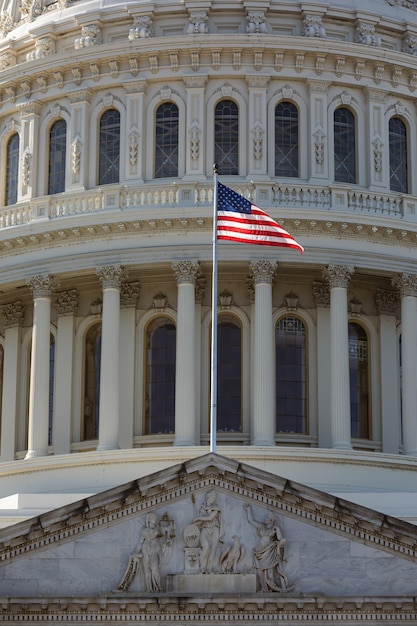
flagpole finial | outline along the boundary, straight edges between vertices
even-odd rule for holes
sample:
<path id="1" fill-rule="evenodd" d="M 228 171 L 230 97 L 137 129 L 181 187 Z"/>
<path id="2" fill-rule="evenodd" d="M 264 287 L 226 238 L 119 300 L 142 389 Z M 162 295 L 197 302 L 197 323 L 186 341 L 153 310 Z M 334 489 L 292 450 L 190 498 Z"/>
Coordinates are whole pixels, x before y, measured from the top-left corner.
<path id="1" fill-rule="evenodd" d="M 218 167 L 216 163 L 214 163 L 213 166 L 213 174 L 217 174 L 219 173 L 218 171 Z"/>

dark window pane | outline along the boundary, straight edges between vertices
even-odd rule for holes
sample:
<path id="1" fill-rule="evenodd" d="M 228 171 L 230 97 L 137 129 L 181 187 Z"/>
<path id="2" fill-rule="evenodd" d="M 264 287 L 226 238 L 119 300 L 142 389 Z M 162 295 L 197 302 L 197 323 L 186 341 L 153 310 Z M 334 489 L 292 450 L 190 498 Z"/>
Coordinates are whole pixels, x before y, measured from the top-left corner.
<path id="1" fill-rule="evenodd" d="M 408 193 L 407 143 L 407 133 L 405 124 L 399 118 L 391 118 L 389 122 L 389 146 L 390 168 L 390 189 L 397 192 Z"/>
<path id="2" fill-rule="evenodd" d="M 218 322 L 217 377 L 218 381 L 217 398 L 217 432 L 240 432 L 242 428 L 241 416 L 242 412 L 242 367 L 241 363 L 242 353 L 241 328 L 237 320 L 230 318 L 226 319 L 223 315 Z"/>
<path id="3" fill-rule="evenodd" d="M 306 333 L 304 323 L 299 319 L 292 316 L 287 316 L 280 319 L 276 327 L 276 432 L 307 433 L 307 395 L 306 372 Z"/>
<path id="4" fill-rule="evenodd" d="M 6 205 L 10 205 L 17 202 L 18 190 L 19 153 L 19 136 L 15 133 L 9 140 L 7 145 L 6 170 Z"/>
<path id="5" fill-rule="evenodd" d="M 99 155 L 99 185 L 115 183 L 119 182 L 120 144 L 120 113 L 114 109 L 110 109 L 103 114 L 100 120 Z"/>
<path id="6" fill-rule="evenodd" d="M 237 105 L 233 101 L 227 100 L 223 100 L 217 104 L 215 111 L 215 116 L 214 141 L 215 147 L 214 162 L 217 164 L 220 175 L 238 175 L 239 171 L 239 113 Z"/>
<path id="7" fill-rule="evenodd" d="M 49 164 L 48 187 L 48 194 L 53 194 L 65 191 L 65 178 L 66 156 L 66 136 L 67 126 L 65 120 L 58 120 L 51 128 L 49 138 Z"/>
<path id="8" fill-rule="evenodd" d="M 146 370 L 145 397 L 146 401 L 145 412 L 145 434 L 173 433 L 175 429 L 175 374 L 176 352 L 176 326 L 166 318 L 158 318 L 148 326 L 146 338 Z"/>
<path id="9" fill-rule="evenodd" d="M 355 122 L 353 114 L 347 108 L 337 108 L 334 113 L 334 155 L 335 181 L 356 184 L 356 153 Z"/>
<path id="10" fill-rule="evenodd" d="M 155 137 L 155 178 L 178 177 L 178 150 L 179 116 L 178 107 L 173 103 L 164 103 L 158 107 L 156 114 Z"/>
<path id="11" fill-rule="evenodd" d="M 298 164 L 299 143 L 298 140 L 298 111 L 294 104 L 287 102 L 283 102 L 278 104 L 275 110 L 275 176 L 288 177 L 299 177 Z"/>
<path id="12" fill-rule="evenodd" d="M 100 378 L 101 358 L 101 348 L 102 328 L 101 323 L 93 325 L 86 334 L 85 347 L 84 395 L 84 412 L 83 435 L 84 440 L 98 439 L 99 419 Z"/>
<path id="13" fill-rule="evenodd" d="M 369 418 L 369 399 L 368 376 L 368 342 L 366 332 L 359 324 L 353 323 L 349 323 L 349 354 L 350 388 L 351 424 L 351 437 L 356 438 L 369 439 L 370 435 Z"/>

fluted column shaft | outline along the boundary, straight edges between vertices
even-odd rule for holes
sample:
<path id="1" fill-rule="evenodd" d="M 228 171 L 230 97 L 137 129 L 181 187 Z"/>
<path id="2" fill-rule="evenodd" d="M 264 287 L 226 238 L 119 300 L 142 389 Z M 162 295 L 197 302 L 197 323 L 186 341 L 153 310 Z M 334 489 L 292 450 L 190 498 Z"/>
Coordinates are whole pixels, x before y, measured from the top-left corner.
<path id="1" fill-rule="evenodd" d="M 173 264 L 173 268 L 176 275 L 178 288 L 176 347 L 176 383 L 175 406 L 175 446 L 197 445 L 196 436 L 197 428 L 195 414 L 195 336 L 195 286 L 199 265 L 187 260 Z"/>
<path id="2" fill-rule="evenodd" d="M 324 276 L 328 281 L 330 289 L 330 306 L 331 378 L 330 382 L 331 394 L 331 448 L 351 450 L 351 428 L 350 395 L 348 326 L 347 289 L 354 268 L 346 266 L 329 265 L 324 272 Z"/>
<path id="3" fill-rule="evenodd" d="M 5 338 L 3 372 L 2 413 L 1 428 L 1 461 L 7 461 L 14 460 L 16 444 L 16 428 L 18 416 L 18 386 L 20 363 L 21 323 L 23 319 L 25 308 L 21 301 L 18 301 L 4 306 L 2 313 L 5 320 Z"/>
<path id="4" fill-rule="evenodd" d="M 401 334 L 402 338 L 401 345 L 402 367 L 402 416 L 403 448 L 404 454 L 417 456 L 417 387 L 416 383 L 417 361 L 417 275 L 402 274 L 393 279 L 393 283 L 399 288 L 401 297 Z"/>
<path id="5" fill-rule="evenodd" d="M 119 448 L 119 353 L 120 331 L 120 293 L 123 269 L 118 266 L 107 266 L 97 269 L 97 274 L 103 289 L 102 335 L 101 354 L 99 411 L 99 439 L 97 451 L 110 450 Z"/>
<path id="6" fill-rule="evenodd" d="M 55 379 L 53 425 L 53 440 L 54 454 L 70 454 L 71 442 L 71 428 L 73 381 L 73 365 L 75 317 L 78 307 L 78 291 L 73 289 L 56 294 L 54 298 L 54 307 L 58 313 L 56 351 L 55 356 Z"/>
<path id="7" fill-rule="evenodd" d="M 39 275 L 30 278 L 27 282 L 32 291 L 34 303 L 31 358 L 29 404 L 28 445 L 28 450 L 25 458 L 30 459 L 36 457 L 48 455 L 49 404 L 50 362 L 50 322 L 51 300 L 52 291 L 58 285 L 52 277 L 47 275 L 43 276 Z"/>
<path id="8" fill-rule="evenodd" d="M 277 264 L 267 261 L 252 262 L 249 268 L 253 279 L 255 291 L 255 298 L 254 313 L 255 321 L 253 355 L 253 407 L 251 431 L 251 444 L 259 446 L 275 446 L 275 434 L 274 387 L 274 349 L 275 345 L 272 318 L 272 282 Z"/>

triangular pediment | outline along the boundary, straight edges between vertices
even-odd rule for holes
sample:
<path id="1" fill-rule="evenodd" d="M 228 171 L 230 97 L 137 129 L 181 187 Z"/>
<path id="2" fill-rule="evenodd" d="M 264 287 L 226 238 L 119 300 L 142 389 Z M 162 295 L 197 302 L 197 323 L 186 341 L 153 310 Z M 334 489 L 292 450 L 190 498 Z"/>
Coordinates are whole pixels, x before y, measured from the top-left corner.
<path id="1" fill-rule="evenodd" d="M 417 528 L 407 523 L 219 455 L 211 453 L 50 512 L 0 531 L 0 598 L 4 614 L 36 611 L 42 603 L 64 616 L 70 604 L 73 610 L 112 611 L 141 610 L 141 617 L 165 610 L 192 612 L 197 607 L 218 611 L 226 605 L 237 607 L 247 616 L 254 612 L 284 610 L 306 611 L 307 599 L 313 612 L 325 610 L 354 611 L 359 617 L 368 601 L 367 610 L 388 611 L 393 604 L 411 616 L 416 608 L 410 597 L 417 595 Z"/>

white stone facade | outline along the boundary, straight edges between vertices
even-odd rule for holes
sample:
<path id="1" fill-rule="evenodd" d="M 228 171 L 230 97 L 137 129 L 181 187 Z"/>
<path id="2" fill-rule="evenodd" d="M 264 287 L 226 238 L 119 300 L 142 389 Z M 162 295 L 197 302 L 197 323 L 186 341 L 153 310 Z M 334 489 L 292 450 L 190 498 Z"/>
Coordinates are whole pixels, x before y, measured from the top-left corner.
<path id="1" fill-rule="evenodd" d="M 413 494 L 417 459 L 417 255 L 417 176 L 416 172 L 417 4 L 410 1 L 331 2 L 303 5 L 274 2 L 205 2 L 121 3 L 109 2 L 2 2 L 0 16 L 0 340 L 3 363 L 0 458 L 1 525 L 13 522 L 206 452 L 210 437 L 209 420 L 213 181 L 212 172 L 217 146 L 216 106 L 230 102 L 238 111 L 232 173 L 220 173 L 221 181 L 259 205 L 288 230 L 306 248 L 303 256 L 291 250 L 223 243 L 219 246 L 219 316 L 240 328 L 240 423 L 221 428 L 217 438 L 223 454 L 411 521 L 417 520 Z M 280 400 L 276 393 L 275 332 L 281 320 L 295 320 L 304 327 L 305 345 L 303 424 L 299 428 L 277 427 Z M 175 416 L 170 428 L 149 428 L 149 329 L 163 318 L 175 329 Z M 363 331 L 367 365 L 360 373 L 366 380 L 366 425 L 352 437 L 349 323 Z M 290 104 L 297 113 L 297 175 L 282 175 L 277 145 L 277 105 Z M 353 120 L 354 156 L 344 153 L 354 181 L 341 180 L 335 112 L 347 111 Z M 117 180 L 102 178 L 100 154 L 101 122 L 108 112 L 116 117 L 118 149 L 110 160 Z M 88 390 L 88 333 L 100 325 L 101 356 L 94 419 Z M 59 153 L 63 185 L 51 193 L 51 132 L 61 120 L 65 123 L 65 146 Z M 157 115 L 164 104 L 176 111 L 175 141 L 160 158 Z M 406 138 L 401 152 L 393 138 L 391 120 L 399 122 Z M 407 156 L 399 165 L 402 190 L 396 188 L 395 158 Z M 10 141 L 18 138 L 13 162 Z M 171 158 L 174 169 L 164 169 Z M 54 346 L 51 374 L 51 340 Z"/>

